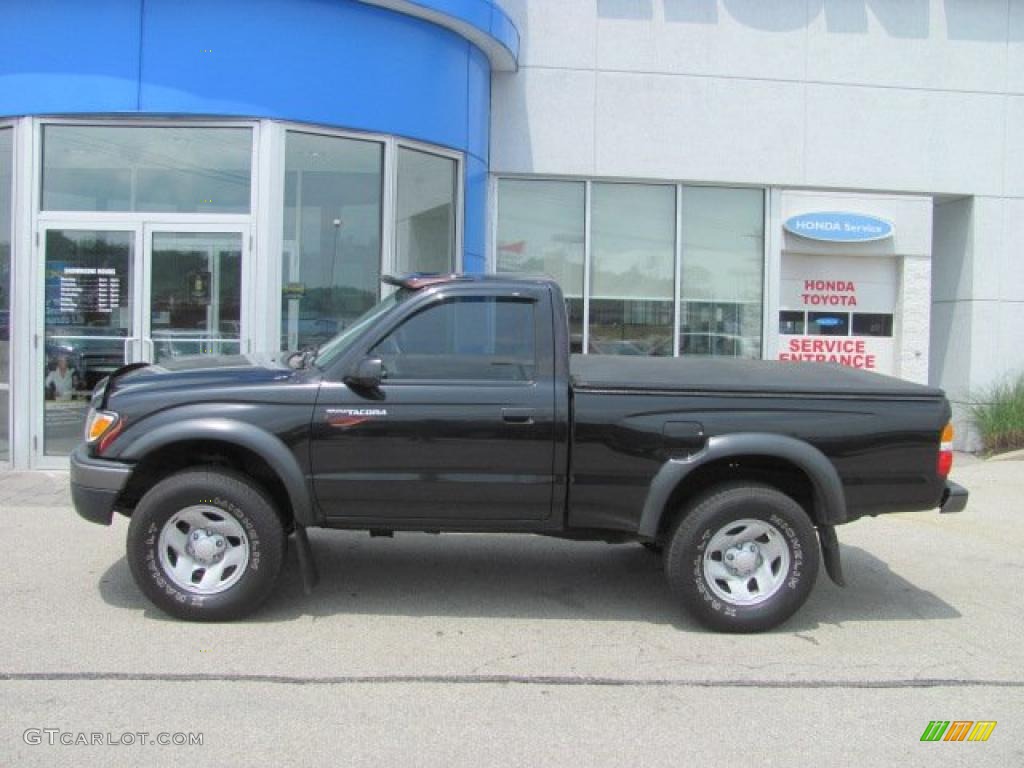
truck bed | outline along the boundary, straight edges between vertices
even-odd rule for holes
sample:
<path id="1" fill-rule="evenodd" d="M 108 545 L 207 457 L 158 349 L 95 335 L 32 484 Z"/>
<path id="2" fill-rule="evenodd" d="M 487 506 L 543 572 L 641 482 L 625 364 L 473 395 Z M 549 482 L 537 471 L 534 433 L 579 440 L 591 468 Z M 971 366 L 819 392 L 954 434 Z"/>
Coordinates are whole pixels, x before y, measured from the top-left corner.
<path id="1" fill-rule="evenodd" d="M 603 355 L 571 355 L 570 370 L 572 386 L 577 390 L 649 391 L 654 392 L 771 394 L 881 397 L 886 398 L 942 398 L 942 390 L 874 373 L 826 363 L 782 362 L 728 358 L 667 358 Z"/>

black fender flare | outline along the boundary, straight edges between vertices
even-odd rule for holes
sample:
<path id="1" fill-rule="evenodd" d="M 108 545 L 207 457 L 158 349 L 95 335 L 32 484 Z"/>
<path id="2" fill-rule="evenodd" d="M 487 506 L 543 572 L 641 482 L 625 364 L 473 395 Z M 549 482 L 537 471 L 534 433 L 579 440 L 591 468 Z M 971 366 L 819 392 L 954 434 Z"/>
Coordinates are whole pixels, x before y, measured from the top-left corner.
<path id="1" fill-rule="evenodd" d="M 315 512 L 308 483 L 293 454 L 279 438 L 252 424 L 220 417 L 197 417 L 159 426 L 140 436 L 124 449 L 118 457 L 132 461 L 140 461 L 155 450 L 180 442 L 200 440 L 212 440 L 233 444 L 247 449 L 260 456 L 277 474 L 285 488 L 297 523 L 303 526 L 316 525 Z"/>
<path id="2" fill-rule="evenodd" d="M 766 433 L 738 433 L 710 437 L 702 450 L 686 458 L 671 459 L 664 463 L 652 481 L 642 511 L 638 533 L 641 539 L 652 540 L 656 538 L 671 495 L 682 482 L 695 470 L 711 462 L 734 456 L 762 456 L 787 460 L 806 473 L 813 486 L 816 517 L 813 522 L 820 526 L 833 526 L 845 522 L 847 518 L 846 502 L 841 481 L 833 464 L 820 450 L 806 442 L 789 436 Z"/>

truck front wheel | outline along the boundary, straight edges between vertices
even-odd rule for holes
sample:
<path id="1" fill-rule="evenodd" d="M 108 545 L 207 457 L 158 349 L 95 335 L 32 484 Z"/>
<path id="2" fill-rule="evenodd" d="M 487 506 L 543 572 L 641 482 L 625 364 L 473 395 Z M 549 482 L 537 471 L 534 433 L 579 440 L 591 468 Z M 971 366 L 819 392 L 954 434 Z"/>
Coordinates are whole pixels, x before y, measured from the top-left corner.
<path id="1" fill-rule="evenodd" d="M 155 484 L 140 501 L 132 515 L 127 538 L 127 558 L 133 578 L 143 593 L 159 608 L 176 617 L 191 620 L 222 621 L 243 617 L 261 604 L 272 591 L 282 565 L 287 540 L 282 522 L 268 497 L 242 475 L 217 467 L 179 472 Z"/>
<path id="2" fill-rule="evenodd" d="M 789 496 L 769 486 L 737 483 L 717 487 L 699 497 L 684 511 L 669 540 L 665 560 L 665 569 L 670 585 L 690 614 L 707 627 L 724 632 L 758 632 L 777 626 L 793 615 L 808 598 L 817 576 L 820 558 L 814 526 L 803 508 Z"/>

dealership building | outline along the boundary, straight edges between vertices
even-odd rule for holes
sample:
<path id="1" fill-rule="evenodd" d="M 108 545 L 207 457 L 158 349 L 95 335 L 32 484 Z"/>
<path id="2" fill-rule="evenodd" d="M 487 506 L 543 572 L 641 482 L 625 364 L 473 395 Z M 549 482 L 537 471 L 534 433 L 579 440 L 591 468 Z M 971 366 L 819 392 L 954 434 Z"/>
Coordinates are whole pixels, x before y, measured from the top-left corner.
<path id="1" fill-rule="evenodd" d="M 81 433 L 87 392 L 120 364 L 199 354 L 270 354 L 322 343 L 379 300 L 381 273 L 452 271 L 546 273 L 559 281 L 567 298 L 574 351 L 592 354 L 747 357 L 789 361 L 826 360 L 944 387 L 957 407 L 960 448 L 977 446 L 962 406 L 994 381 L 1024 370 L 1024 259 L 1013 232 L 1024 220 L 1024 0 L 205 0 L 0 0 L 0 465 L 59 469 Z"/>

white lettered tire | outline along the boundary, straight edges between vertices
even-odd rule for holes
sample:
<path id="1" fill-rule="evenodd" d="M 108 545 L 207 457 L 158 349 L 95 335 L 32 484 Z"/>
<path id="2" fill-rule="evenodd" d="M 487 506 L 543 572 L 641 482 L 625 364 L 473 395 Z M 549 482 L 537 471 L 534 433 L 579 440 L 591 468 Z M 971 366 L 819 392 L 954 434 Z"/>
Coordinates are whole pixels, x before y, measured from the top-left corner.
<path id="1" fill-rule="evenodd" d="M 717 631 L 741 633 L 768 630 L 789 619 L 806 601 L 817 579 L 820 557 L 815 528 L 802 506 L 781 491 L 765 485 L 749 483 L 732 483 L 715 487 L 694 500 L 683 512 L 668 542 L 665 558 L 665 571 L 671 587 L 689 613 L 702 624 Z"/>
<path id="2" fill-rule="evenodd" d="M 282 522 L 268 496 L 242 474 L 217 467 L 185 470 L 165 478 L 148 491 L 133 511 L 127 537 L 127 561 L 136 584 L 157 607 L 169 614 L 186 620 L 221 621 L 236 619 L 252 612 L 271 594 L 283 562 L 287 540 Z"/>

